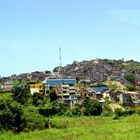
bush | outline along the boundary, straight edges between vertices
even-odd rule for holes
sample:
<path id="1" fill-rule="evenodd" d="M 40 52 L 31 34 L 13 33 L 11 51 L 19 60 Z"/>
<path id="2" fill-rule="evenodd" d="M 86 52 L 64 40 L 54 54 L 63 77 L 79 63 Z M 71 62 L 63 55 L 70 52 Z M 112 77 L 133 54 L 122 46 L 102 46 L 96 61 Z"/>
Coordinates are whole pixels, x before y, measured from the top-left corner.
<path id="1" fill-rule="evenodd" d="M 51 102 L 58 100 L 57 99 L 57 95 L 55 90 L 53 89 L 52 88 L 49 92 L 49 97 Z"/>
<path id="2" fill-rule="evenodd" d="M 132 115 L 137 111 L 133 108 L 126 108 L 124 112 L 124 115 Z"/>
<path id="3" fill-rule="evenodd" d="M 42 105 L 44 105 L 46 97 L 45 96 L 45 95 L 38 93 L 34 93 L 32 97 L 33 101 L 33 105 L 37 106 Z"/>
<path id="4" fill-rule="evenodd" d="M 116 111 L 114 112 L 116 117 L 120 117 L 124 115 L 124 110 L 123 112 L 122 108 L 118 108 L 114 110 Z"/>
<path id="5" fill-rule="evenodd" d="M 135 81 L 135 74 L 131 73 L 126 73 L 125 75 L 125 79 L 129 82 L 134 83 Z"/>
<path id="6" fill-rule="evenodd" d="M 59 116 L 65 114 L 66 110 L 66 108 L 64 104 L 65 103 L 63 103 L 59 101 L 55 101 L 53 102 L 49 102 L 47 103 L 43 106 L 39 108 L 39 112 L 41 115 L 48 116 L 58 115 Z"/>
<path id="7" fill-rule="evenodd" d="M 123 108 L 118 108 L 116 109 L 115 110 L 115 115 L 114 119 L 116 119 L 122 116 L 132 115 L 137 111 L 133 108 L 127 108 L 124 110 L 121 109 Z"/>
<path id="8" fill-rule="evenodd" d="M 136 89 L 136 87 L 135 86 L 131 84 L 128 84 L 124 87 L 126 87 L 126 90 L 131 91 L 135 91 Z"/>
<path id="9" fill-rule="evenodd" d="M 3 102 L 4 101 L 0 100 L 0 109 L 1 107 L 0 114 L 0 123 L 1 129 L 10 130 L 14 131 L 15 132 L 19 132 L 23 131 L 24 126 L 23 124 L 24 120 L 23 115 L 23 108 L 18 102 L 10 100 L 7 100 Z"/>
<path id="10" fill-rule="evenodd" d="M 89 116 L 96 116 L 101 115 L 102 111 L 102 107 L 101 103 L 100 103 L 96 100 L 91 100 L 93 99 L 86 98 L 84 102 L 84 115 Z"/>
<path id="11" fill-rule="evenodd" d="M 78 117 L 76 116 L 81 116 L 81 112 L 80 107 L 75 107 L 71 110 L 72 116 Z"/>
<path id="12" fill-rule="evenodd" d="M 46 117 L 51 116 L 56 114 L 56 113 L 54 109 L 53 108 L 52 104 L 50 103 L 46 103 L 44 106 L 39 108 L 39 113 L 44 116 L 48 116 Z"/>
<path id="13" fill-rule="evenodd" d="M 64 115 L 68 117 L 73 117 L 73 115 L 71 111 L 69 110 L 68 109 Z"/>
<path id="14" fill-rule="evenodd" d="M 39 114 L 36 108 L 32 107 L 28 107 L 30 108 L 26 108 L 25 107 L 23 116 L 24 118 L 24 131 L 32 131 L 36 129 L 41 130 L 45 128 L 48 128 L 49 122 L 46 118 Z"/>
<path id="15" fill-rule="evenodd" d="M 27 105 L 29 100 L 31 96 L 30 93 L 29 88 L 27 88 L 15 87 L 12 91 L 12 95 L 14 100 L 22 104 Z"/>
<path id="16" fill-rule="evenodd" d="M 111 107 L 109 105 L 110 103 L 108 98 L 105 98 L 105 103 L 104 101 L 102 108 L 103 106 L 103 111 L 102 115 L 105 116 L 112 116 L 113 114 Z"/>
<path id="17" fill-rule="evenodd" d="M 0 128 L 4 130 L 10 130 L 14 132 L 28 131 L 38 129 L 43 129 L 47 127 L 48 127 L 48 120 L 46 120 L 46 118 L 40 115 L 37 108 L 33 106 L 24 106 L 17 102 L 18 101 L 13 101 L 11 97 L 10 96 L 6 97 L 4 96 L 0 96 Z"/>
<path id="18" fill-rule="evenodd" d="M 140 114 L 140 109 L 137 109 L 136 112 L 139 116 Z"/>

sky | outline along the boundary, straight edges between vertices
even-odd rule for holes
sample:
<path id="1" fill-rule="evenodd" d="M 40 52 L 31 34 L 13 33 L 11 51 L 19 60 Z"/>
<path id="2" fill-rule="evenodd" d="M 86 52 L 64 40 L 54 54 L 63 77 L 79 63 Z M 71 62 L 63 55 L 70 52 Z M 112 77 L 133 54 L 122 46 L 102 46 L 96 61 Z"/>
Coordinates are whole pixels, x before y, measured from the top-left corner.
<path id="1" fill-rule="evenodd" d="M 126 60 L 132 59 L 140 61 L 140 1 L 138 0 L 0 0 L 0 73 L 1 76 L 8 76 L 12 74 L 16 74 L 37 71 L 53 70 L 53 68 L 59 65 L 59 46 L 62 50 L 62 62 L 63 66 L 70 64 L 74 61 L 92 60 L 97 58 L 120 59 L 124 58 Z"/>

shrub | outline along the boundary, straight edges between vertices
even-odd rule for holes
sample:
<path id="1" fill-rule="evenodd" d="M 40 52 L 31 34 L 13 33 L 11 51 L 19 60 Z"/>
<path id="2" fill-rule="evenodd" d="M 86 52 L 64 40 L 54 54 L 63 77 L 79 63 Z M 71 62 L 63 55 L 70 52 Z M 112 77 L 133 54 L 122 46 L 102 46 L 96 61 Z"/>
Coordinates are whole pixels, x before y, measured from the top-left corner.
<path id="1" fill-rule="evenodd" d="M 140 115 L 140 109 L 137 109 L 137 114 Z"/>
<path id="2" fill-rule="evenodd" d="M 80 107 L 75 107 L 71 110 L 72 116 L 81 116 L 81 112 Z"/>
<path id="3" fill-rule="evenodd" d="M 57 95 L 55 90 L 53 89 L 52 88 L 49 92 L 49 97 L 51 102 L 58 100 L 57 99 Z"/>
<path id="4" fill-rule="evenodd" d="M 136 87 L 135 86 L 131 84 L 128 84 L 124 87 L 126 87 L 126 90 L 131 91 L 135 91 L 136 89 Z"/>
<path id="5" fill-rule="evenodd" d="M 137 111 L 133 108 L 126 108 L 124 112 L 125 115 L 132 115 Z"/>
<path id="6" fill-rule="evenodd" d="M 119 117 L 124 115 L 124 110 L 123 112 L 122 108 L 116 108 L 114 114 L 115 112 L 115 115 Z"/>
<path id="7" fill-rule="evenodd" d="M 89 116 L 96 116 L 101 115 L 102 111 L 102 107 L 101 103 L 100 103 L 96 100 L 91 100 L 93 99 L 86 98 L 84 102 L 84 115 Z"/>
<path id="8" fill-rule="evenodd" d="M 33 107 L 28 107 L 30 108 L 26 108 L 25 107 L 23 116 L 24 118 L 24 131 L 32 131 L 36 129 L 42 130 L 43 129 L 48 127 L 49 123 L 49 121 L 44 117 L 38 113 L 37 109 Z"/>
<path id="9" fill-rule="evenodd" d="M 38 109 L 36 107 L 32 106 L 24 106 L 17 102 L 18 101 L 13 101 L 11 97 L 8 96 L 8 98 L 1 96 L 0 97 L 0 125 L 1 129 L 8 130 L 10 130 L 14 132 L 28 131 L 38 129 L 42 129 L 48 127 L 48 120 L 46 120 L 46 118 L 42 116 L 38 113 Z"/>
<path id="10" fill-rule="evenodd" d="M 34 93 L 32 97 L 33 101 L 33 105 L 37 106 L 42 105 L 44 105 L 46 97 L 42 94 L 38 93 Z"/>
<path id="11" fill-rule="evenodd" d="M 24 120 L 23 115 L 23 108 L 18 102 L 10 100 L 8 100 L 4 102 L 3 103 L 1 99 L 0 101 L 0 109 L 1 107 L 0 114 L 0 123 L 1 129 L 10 130 L 14 131 L 15 132 L 20 132 L 22 131 L 24 126 L 23 125 Z"/>
<path id="12" fill-rule="evenodd" d="M 45 105 L 39 108 L 39 113 L 44 116 L 48 116 L 46 117 L 51 116 L 57 113 L 55 112 L 51 103 L 46 103 Z"/>
<path id="13" fill-rule="evenodd" d="M 126 73 L 125 75 L 125 79 L 130 82 L 133 83 L 135 82 L 135 74 L 131 73 Z"/>
<path id="14" fill-rule="evenodd" d="M 55 101 L 53 102 L 49 102 L 47 103 L 43 106 L 39 108 L 39 112 L 41 115 L 48 116 L 58 115 L 59 116 L 65 114 L 66 110 L 66 108 L 64 104 L 65 103 L 63 103 L 59 101 Z"/>
<path id="15" fill-rule="evenodd" d="M 69 110 L 67 110 L 64 115 L 68 117 L 73 117 L 73 115 L 71 111 Z"/>
<path id="16" fill-rule="evenodd" d="M 31 96 L 30 93 L 29 88 L 27 88 L 15 87 L 12 91 L 12 93 L 13 99 L 20 103 L 26 105 L 24 104 L 28 104 L 28 102 Z"/>
<path id="17" fill-rule="evenodd" d="M 112 110 L 110 106 L 110 103 L 108 98 L 105 98 L 105 102 L 103 104 L 102 109 L 103 107 L 103 111 L 102 115 L 105 116 L 112 116 L 113 114 Z"/>
<path id="18" fill-rule="evenodd" d="M 115 113 L 114 111 L 115 115 L 114 119 L 116 119 L 122 116 L 132 115 L 137 111 L 133 108 L 127 108 L 124 110 L 121 109 L 123 108 L 117 108 L 116 110 L 115 108 Z"/>

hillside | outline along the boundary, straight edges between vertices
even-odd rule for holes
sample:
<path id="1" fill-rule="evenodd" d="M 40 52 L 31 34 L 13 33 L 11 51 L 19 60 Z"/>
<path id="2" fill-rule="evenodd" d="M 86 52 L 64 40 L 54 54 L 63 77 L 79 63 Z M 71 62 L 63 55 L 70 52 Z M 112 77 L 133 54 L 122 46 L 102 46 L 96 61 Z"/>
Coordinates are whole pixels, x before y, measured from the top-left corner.
<path id="1" fill-rule="evenodd" d="M 135 77 L 134 83 L 136 83 L 140 82 L 140 62 L 135 61 L 131 60 L 130 61 L 118 60 L 101 59 L 97 59 L 95 60 L 85 61 L 79 62 L 75 61 L 71 64 L 68 64 L 68 65 L 61 68 L 61 74 L 68 76 L 74 76 L 81 80 L 84 80 L 92 82 L 96 82 L 110 80 L 115 80 L 119 81 L 121 80 L 125 80 L 124 78 L 127 73 L 132 73 Z M 19 74 L 19 75 L 14 74 L 14 75 L 7 77 L 2 77 L 0 78 L 0 82 L 4 82 L 17 80 L 21 81 L 23 80 L 27 81 L 32 80 L 37 80 L 42 81 L 46 78 L 44 77 L 50 77 L 48 76 L 52 75 L 51 71 L 46 71 L 42 72 L 38 71 L 35 71 L 35 72 Z M 58 67 L 57 67 L 55 68 L 54 68 L 53 72 L 58 72 Z"/>
<path id="2" fill-rule="evenodd" d="M 51 71 L 43 71 L 45 72 L 38 71 L 34 71 L 36 72 L 26 73 L 25 73 L 17 75 L 15 74 L 8 77 L 2 77 L 0 78 L 0 82 L 15 81 L 15 80 L 22 81 L 27 81 L 34 80 L 41 81 L 45 80 L 45 77 L 48 77 L 51 73 Z"/>
<path id="3" fill-rule="evenodd" d="M 75 61 L 70 65 L 68 65 L 62 68 L 61 73 L 63 73 L 65 75 L 74 75 L 79 78 L 81 79 L 90 80 L 91 82 L 95 82 L 102 81 L 109 79 L 114 80 L 123 80 L 126 73 L 131 73 L 135 75 L 135 81 L 139 82 L 140 76 L 140 62 L 138 62 L 131 60 L 130 61 L 118 60 L 100 59 L 95 59 L 97 60 L 85 61 L 79 62 Z M 53 69 L 56 70 L 58 69 Z"/>

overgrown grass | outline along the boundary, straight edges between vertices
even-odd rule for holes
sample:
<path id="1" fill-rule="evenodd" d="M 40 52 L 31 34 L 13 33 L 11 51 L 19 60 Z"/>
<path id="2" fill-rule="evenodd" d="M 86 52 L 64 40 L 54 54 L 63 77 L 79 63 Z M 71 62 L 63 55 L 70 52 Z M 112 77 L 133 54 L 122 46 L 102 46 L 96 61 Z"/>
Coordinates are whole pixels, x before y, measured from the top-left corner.
<path id="1" fill-rule="evenodd" d="M 78 117 L 74 118 L 60 117 L 51 118 L 52 121 L 53 119 L 54 124 L 52 124 L 58 127 L 56 128 L 48 129 L 41 131 L 37 131 L 25 133 L 15 134 L 8 132 L 1 132 L 0 136 L 0 140 L 139 140 L 140 138 L 140 116 L 135 115 L 127 117 L 124 117 L 118 120 L 114 120 L 110 117 Z"/>

